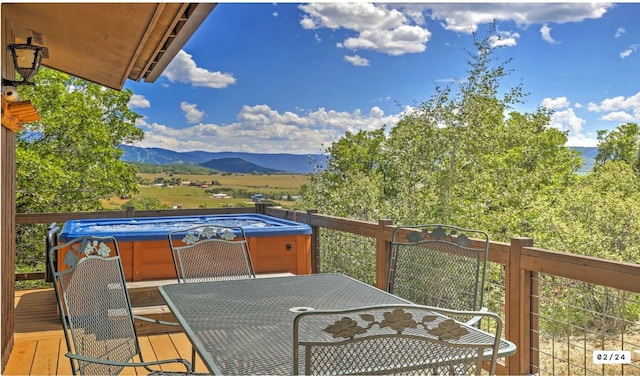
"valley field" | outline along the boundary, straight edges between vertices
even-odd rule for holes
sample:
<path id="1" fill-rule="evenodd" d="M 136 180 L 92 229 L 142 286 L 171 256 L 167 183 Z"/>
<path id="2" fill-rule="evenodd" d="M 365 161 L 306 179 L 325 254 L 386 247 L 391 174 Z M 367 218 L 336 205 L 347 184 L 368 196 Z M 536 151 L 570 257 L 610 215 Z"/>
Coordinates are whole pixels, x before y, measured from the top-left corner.
<path id="1" fill-rule="evenodd" d="M 286 207 L 292 207 L 294 198 L 299 194 L 299 189 L 308 179 L 307 175 L 292 174 L 257 175 L 251 174 L 222 174 L 218 173 L 204 174 L 137 173 L 140 183 L 138 193 L 129 198 L 113 197 L 107 200 L 103 200 L 103 206 L 108 210 L 118 210 L 131 199 L 137 200 L 145 198 L 158 200 L 165 207 L 181 206 L 183 208 L 204 208 L 254 206 L 251 195 L 262 194 L 276 205 Z M 214 198 L 215 193 L 220 194 L 225 194 L 230 198 Z M 179 185 L 188 182 L 195 185 Z"/>

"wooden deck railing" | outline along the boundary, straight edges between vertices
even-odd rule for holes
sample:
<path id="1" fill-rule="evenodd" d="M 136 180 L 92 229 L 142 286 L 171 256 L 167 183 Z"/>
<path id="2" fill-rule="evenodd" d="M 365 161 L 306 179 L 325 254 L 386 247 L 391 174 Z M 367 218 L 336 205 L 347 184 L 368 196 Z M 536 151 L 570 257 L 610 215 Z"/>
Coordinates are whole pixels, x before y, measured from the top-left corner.
<path id="1" fill-rule="evenodd" d="M 539 372 L 539 348 L 540 321 L 539 313 L 540 297 L 539 274 L 555 276 L 640 295 L 640 265 L 611 261 L 592 257 L 560 253 L 534 247 L 534 240 L 529 238 L 512 238 L 510 243 L 491 242 L 489 252 L 489 262 L 504 267 L 504 305 L 502 314 L 505 320 L 505 337 L 516 344 L 518 348 L 517 354 L 507 359 L 504 365 L 499 365 L 497 372 L 503 374 L 530 374 Z M 73 213 L 17 214 L 16 224 L 30 224 L 60 222 L 71 219 L 158 216 L 259 213 L 308 224 L 312 227 L 312 272 L 322 271 L 320 235 L 321 231 L 336 231 L 373 239 L 375 244 L 375 285 L 384 290 L 387 272 L 389 244 L 394 226 L 392 220 L 380 220 L 376 223 L 323 215 L 314 211 L 293 211 L 272 207 L 267 204 L 256 204 L 255 208 L 193 209 L 161 210 Z M 636 357 L 640 357 L 640 345 L 634 343 L 631 350 Z M 640 364 L 636 363 L 631 373 L 640 373 Z"/>

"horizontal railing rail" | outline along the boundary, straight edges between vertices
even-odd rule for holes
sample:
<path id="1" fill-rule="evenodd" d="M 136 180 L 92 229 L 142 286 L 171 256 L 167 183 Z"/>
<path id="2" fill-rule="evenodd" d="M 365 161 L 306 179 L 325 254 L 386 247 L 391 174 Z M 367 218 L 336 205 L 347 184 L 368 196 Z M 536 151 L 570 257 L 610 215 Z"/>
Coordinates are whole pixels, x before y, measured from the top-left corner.
<path id="1" fill-rule="evenodd" d="M 548 276 L 557 277 L 636 294 L 640 292 L 640 265 L 535 248 L 531 238 L 512 238 L 510 243 L 490 241 L 488 261 L 503 269 L 500 275 L 504 282 L 497 285 L 504 300 L 501 308 L 505 321 L 504 336 L 518 346 L 517 354 L 506 359 L 505 363 L 497 368 L 498 373 L 511 374 L 526 374 L 539 371 L 540 309 L 540 292 Z M 372 238 L 371 243 L 353 239 L 359 247 L 371 247 L 371 253 L 375 252 L 375 286 L 385 289 L 389 255 L 389 244 L 395 226 L 392 220 L 382 219 L 375 223 L 320 214 L 313 210 L 305 211 L 286 210 L 258 202 L 254 207 L 203 209 L 148 210 L 134 210 L 94 212 L 16 214 L 16 224 L 36 224 L 66 221 L 72 219 L 116 218 L 129 217 L 259 213 L 307 224 L 312 227 L 312 272 L 321 272 L 321 231 L 335 231 L 353 235 L 363 239 Z"/>

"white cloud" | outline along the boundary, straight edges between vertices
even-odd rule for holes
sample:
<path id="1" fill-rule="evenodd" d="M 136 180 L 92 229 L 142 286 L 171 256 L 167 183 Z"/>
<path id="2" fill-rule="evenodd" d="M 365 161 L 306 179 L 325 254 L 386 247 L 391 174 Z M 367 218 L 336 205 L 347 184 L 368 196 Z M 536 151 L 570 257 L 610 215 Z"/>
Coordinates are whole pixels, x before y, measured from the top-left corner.
<path id="1" fill-rule="evenodd" d="M 602 100 L 599 105 L 592 102 L 590 102 L 588 107 L 589 111 L 601 112 L 606 111 L 612 111 L 622 109 L 635 109 L 636 111 L 640 110 L 640 91 L 634 95 L 629 97 L 619 96 Z"/>
<path id="2" fill-rule="evenodd" d="M 567 146 L 575 146 L 592 147 L 597 146 L 597 135 L 584 131 L 584 127 L 587 121 L 581 117 L 573 110 L 582 108 L 581 104 L 577 103 L 571 108 L 571 102 L 565 96 L 553 98 L 544 98 L 540 104 L 546 107 L 555 110 L 550 119 L 550 126 L 559 130 L 567 132 Z"/>
<path id="3" fill-rule="evenodd" d="M 494 47 L 511 47 L 517 45 L 517 40 L 520 36 L 520 34 L 516 32 L 503 31 L 499 31 L 497 35 L 493 35 L 489 37 L 491 46 Z"/>
<path id="4" fill-rule="evenodd" d="M 570 133 L 577 134 L 581 133 L 583 125 L 585 124 L 585 120 L 577 116 L 572 108 L 568 108 L 567 110 L 555 112 L 552 116 L 551 121 L 551 126 L 558 129 L 563 130 L 569 130 Z"/>
<path id="5" fill-rule="evenodd" d="M 636 120 L 636 118 L 632 115 L 626 112 L 622 111 L 615 111 L 609 113 L 605 115 L 600 118 L 602 120 L 610 121 L 629 122 Z"/>
<path id="6" fill-rule="evenodd" d="M 619 27 L 616 32 L 614 36 L 616 38 L 617 38 L 621 36 L 626 33 L 626 30 L 624 28 L 620 27 Z"/>
<path id="7" fill-rule="evenodd" d="M 141 120 L 136 123 L 145 130 L 145 139 L 136 146 L 147 147 L 160 147 L 178 151 L 206 150 L 211 151 L 224 151 L 229 150 L 260 153 L 280 153 L 284 150 L 289 153 L 301 154 L 323 152 L 322 147 L 330 145 L 344 135 L 346 131 L 373 130 L 398 123 L 402 114 L 386 115 L 383 110 L 376 106 L 372 107 L 366 115 L 358 109 L 352 112 L 328 110 L 324 108 L 299 113 L 287 112 L 279 112 L 266 105 L 244 106 L 237 117 L 237 121 L 229 125 L 201 124 L 179 129 L 156 123 L 150 124 Z"/>
<path id="8" fill-rule="evenodd" d="M 542 39 L 547 42 L 551 44 L 554 44 L 559 43 L 551 37 L 551 28 L 546 24 L 545 24 L 541 27 L 540 31 Z"/>
<path id="9" fill-rule="evenodd" d="M 632 54 L 636 52 L 640 46 L 640 45 L 636 44 L 635 44 L 631 46 L 626 50 L 620 53 L 620 57 L 624 59 L 624 58 L 628 57 Z"/>
<path id="10" fill-rule="evenodd" d="M 514 2 L 502 3 L 497 2 L 487 3 L 452 3 L 424 4 L 425 8 L 431 9 L 431 19 L 440 20 L 445 29 L 468 33 L 475 32 L 480 24 L 490 23 L 494 21 L 513 21 L 520 27 L 525 27 L 534 24 L 578 22 L 587 19 L 600 18 L 612 7 L 614 3 L 583 3 L 579 2 L 571 3 L 530 3 L 526 2 L 518 3 Z"/>
<path id="11" fill-rule="evenodd" d="M 606 113 L 599 119 L 604 120 L 626 122 L 636 122 L 640 121 L 640 91 L 634 95 L 629 97 L 619 96 L 602 100 L 599 104 L 590 102 L 587 109 L 592 112 L 602 112 Z"/>
<path id="12" fill-rule="evenodd" d="M 137 94 L 133 94 L 130 99 L 127 105 L 129 109 L 134 108 L 150 108 L 150 101 L 147 99 L 142 95 Z"/>
<path id="13" fill-rule="evenodd" d="M 187 102 L 183 101 L 180 105 L 181 109 L 185 115 L 186 121 L 189 123 L 197 123 L 201 121 L 204 116 L 204 111 L 199 111 L 196 104 L 191 104 Z"/>
<path id="14" fill-rule="evenodd" d="M 384 111 L 380 108 L 377 106 L 373 106 L 375 107 L 372 107 L 369 113 L 369 116 L 373 118 L 383 118 L 384 116 Z"/>
<path id="15" fill-rule="evenodd" d="M 578 117 L 572 108 L 568 108 L 567 110 L 555 112 L 552 116 L 551 121 L 551 126 L 562 131 L 568 131 L 566 146 L 573 146 L 592 147 L 597 146 L 598 141 L 596 136 L 592 134 L 585 134 L 583 131 L 583 126 L 586 122 L 585 119 Z M 556 98 L 555 101 L 562 98 Z M 560 100 L 561 104 L 564 101 Z"/>
<path id="16" fill-rule="evenodd" d="M 300 25 L 301 25 L 303 29 L 314 29 L 318 27 L 316 25 L 312 18 L 305 17 L 300 21 Z"/>
<path id="17" fill-rule="evenodd" d="M 582 134 L 568 134 L 566 146 L 570 146 L 589 147 L 594 147 L 598 146 L 598 141 L 596 137 L 590 137 L 586 135 Z"/>
<path id="18" fill-rule="evenodd" d="M 231 73 L 212 72 L 206 69 L 197 66 L 191 55 L 181 49 L 176 56 L 161 75 L 165 77 L 171 82 L 188 83 L 195 87 L 224 88 L 237 82 Z"/>
<path id="19" fill-rule="evenodd" d="M 401 10 L 392 8 L 392 6 L 367 3 L 309 3 L 298 7 L 306 13 L 300 23 L 304 29 L 317 29 L 326 28 L 334 30 L 342 29 L 354 31 L 356 35 L 337 43 L 337 47 L 354 50 L 368 49 L 394 56 L 402 55 L 408 53 L 418 53 L 426 50 L 426 44 L 432 33 L 418 24 L 425 21 L 420 17 L 416 11 L 412 11 L 407 15 L 403 14 Z"/>
<path id="20" fill-rule="evenodd" d="M 541 103 L 544 107 L 555 110 L 558 109 L 566 108 L 570 106 L 570 103 L 567 97 L 559 97 L 555 98 L 544 98 Z M 579 108 L 578 104 L 575 108 Z"/>
<path id="21" fill-rule="evenodd" d="M 600 18 L 612 7 L 613 3 L 522 3 L 502 3 L 498 2 L 484 3 L 397 3 L 383 4 L 359 3 L 332 3 L 318 2 L 298 6 L 305 13 L 300 22 L 301 27 L 308 30 L 315 29 L 348 30 L 353 31 L 355 35 L 337 43 L 336 47 L 354 50 L 367 49 L 395 56 L 411 53 L 424 52 L 431 35 L 425 24 L 425 16 L 440 22 L 443 28 L 458 32 L 469 33 L 477 31 L 479 25 L 499 21 L 514 21 L 518 27 L 524 28 L 533 24 L 545 24 L 540 31 L 549 43 L 555 43 L 549 32 L 551 30 L 546 24 L 555 23 L 579 22 L 588 19 Z M 520 35 L 514 32 L 502 32 L 501 38 L 496 38 L 491 42 L 496 46 L 515 46 Z"/>
<path id="22" fill-rule="evenodd" d="M 344 56 L 344 60 L 350 63 L 355 66 L 369 66 L 369 60 L 365 58 L 363 58 L 358 55 L 355 55 L 351 56 Z"/>

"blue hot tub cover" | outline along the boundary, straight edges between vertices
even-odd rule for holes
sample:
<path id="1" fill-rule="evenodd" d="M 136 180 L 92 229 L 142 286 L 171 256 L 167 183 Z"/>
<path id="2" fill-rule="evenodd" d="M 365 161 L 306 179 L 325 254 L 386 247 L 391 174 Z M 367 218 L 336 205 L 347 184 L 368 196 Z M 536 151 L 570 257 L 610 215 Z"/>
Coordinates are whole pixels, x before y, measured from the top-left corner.
<path id="1" fill-rule="evenodd" d="M 65 242 L 77 237 L 88 235 L 101 236 L 113 236 L 119 241 L 165 240 L 170 231 L 201 225 L 224 226 L 241 226 L 248 237 L 307 235 L 312 233 L 309 225 L 259 214 L 223 214 L 221 215 L 187 216 L 157 217 L 121 218 L 109 219 L 70 220 L 65 223 L 59 236 L 60 242 Z"/>

